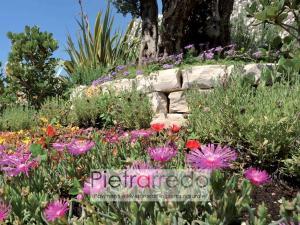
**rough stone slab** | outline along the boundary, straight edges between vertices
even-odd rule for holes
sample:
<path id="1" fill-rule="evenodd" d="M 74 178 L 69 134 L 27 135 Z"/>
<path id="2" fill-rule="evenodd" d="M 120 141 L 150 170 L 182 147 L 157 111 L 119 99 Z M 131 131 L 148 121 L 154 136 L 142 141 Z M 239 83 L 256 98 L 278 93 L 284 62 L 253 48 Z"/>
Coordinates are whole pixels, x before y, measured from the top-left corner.
<path id="1" fill-rule="evenodd" d="M 104 83 L 98 86 L 102 87 L 101 88 L 103 92 L 106 92 L 110 90 L 115 91 L 117 93 L 124 91 L 128 91 L 132 90 L 132 89 L 134 85 L 134 79 L 121 79 L 119 80 L 109 81 Z"/>
<path id="2" fill-rule="evenodd" d="M 168 97 L 170 101 L 169 110 L 170 113 L 188 113 L 189 111 L 188 104 L 185 95 L 183 91 L 177 91 L 179 92 L 174 92 L 170 93 Z"/>
<path id="3" fill-rule="evenodd" d="M 85 91 L 87 88 L 87 86 L 85 85 L 81 85 L 73 89 L 70 95 L 70 101 L 72 101 L 78 98 L 81 98 L 85 96 Z"/>
<path id="4" fill-rule="evenodd" d="M 232 70 L 232 67 L 228 67 L 225 65 L 205 65 L 203 66 L 195 66 L 189 69 L 185 69 L 182 73 L 183 81 L 182 89 L 189 89 L 193 87 L 197 87 L 203 89 L 208 89 L 213 88 L 220 79 L 224 79 L 227 76 L 229 76 Z"/>
<path id="5" fill-rule="evenodd" d="M 254 83 L 257 84 L 258 84 L 261 78 L 262 72 L 266 69 L 273 69 L 275 68 L 275 64 L 270 63 L 268 64 L 249 64 L 245 65 L 243 71 L 243 75 L 246 76 L 253 77 Z"/>
<path id="6" fill-rule="evenodd" d="M 170 127 L 175 124 L 181 126 L 186 126 L 187 124 L 187 115 L 179 114 L 156 114 L 153 119 L 151 123 L 152 124 L 157 123 L 161 123 L 165 124 L 165 127 Z"/>
<path id="7" fill-rule="evenodd" d="M 155 73 L 153 73 L 148 76 L 140 76 L 136 78 L 137 90 L 140 90 L 147 93 L 148 92 L 154 92 L 152 91 L 161 92 L 165 92 L 167 93 L 175 91 L 181 90 L 181 71 L 177 68 L 175 69 L 162 70 Z"/>
<path id="8" fill-rule="evenodd" d="M 153 111 L 157 114 L 158 113 L 164 113 L 164 114 L 168 113 L 168 101 L 167 97 L 164 93 L 160 92 L 152 92 L 154 93 L 147 94 L 151 102 Z"/>

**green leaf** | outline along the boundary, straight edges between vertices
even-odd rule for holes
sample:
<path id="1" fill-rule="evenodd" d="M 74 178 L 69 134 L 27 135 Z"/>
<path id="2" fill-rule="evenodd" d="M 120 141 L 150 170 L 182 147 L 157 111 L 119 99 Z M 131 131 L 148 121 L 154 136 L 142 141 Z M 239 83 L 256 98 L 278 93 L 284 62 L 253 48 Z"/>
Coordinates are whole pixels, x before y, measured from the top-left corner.
<path id="1" fill-rule="evenodd" d="M 40 144 L 32 144 L 30 147 L 30 151 L 32 154 L 32 156 L 37 157 L 41 159 L 41 161 L 46 161 L 47 159 L 47 153 L 42 147 Z"/>
<path id="2" fill-rule="evenodd" d="M 73 181 L 71 189 L 69 190 L 69 194 L 72 195 L 76 195 L 80 193 L 81 187 L 80 183 L 78 179 L 74 178 Z"/>

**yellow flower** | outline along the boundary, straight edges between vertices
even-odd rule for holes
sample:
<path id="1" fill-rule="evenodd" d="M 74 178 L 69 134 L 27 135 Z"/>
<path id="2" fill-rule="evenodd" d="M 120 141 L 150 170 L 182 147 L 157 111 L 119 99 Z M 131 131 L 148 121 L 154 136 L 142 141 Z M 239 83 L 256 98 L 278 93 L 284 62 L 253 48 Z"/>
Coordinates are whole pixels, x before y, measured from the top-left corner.
<path id="1" fill-rule="evenodd" d="M 18 135 L 22 135 L 24 132 L 24 130 L 21 130 L 17 132 Z"/>
<path id="2" fill-rule="evenodd" d="M 31 140 L 29 137 L 27 137 L 23 139 L 22 142 L 27 145 L 28 144 L 32 141 Z"/>
<path id="3" fill-rule="evenodd" d="M 48 124 L 48 119 L 44 117 L 40 117 L 40 121 L 46 124 Z"/>
<path id="4" fill-rule="evenodd" d="M 1 137 L 0 138 L 0 144 L 3 144 L 5 142 L 5 138 Z"/>

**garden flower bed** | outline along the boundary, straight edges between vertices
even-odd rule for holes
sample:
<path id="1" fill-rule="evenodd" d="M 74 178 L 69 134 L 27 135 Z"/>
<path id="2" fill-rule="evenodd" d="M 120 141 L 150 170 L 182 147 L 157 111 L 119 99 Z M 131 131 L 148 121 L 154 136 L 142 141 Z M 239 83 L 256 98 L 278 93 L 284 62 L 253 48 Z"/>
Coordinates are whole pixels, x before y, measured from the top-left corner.
<path id="1" fill-rule="evenodd" d="M 115 220 L 122 221 L 130 221 L 132 217 L 127 213 L 121 211 L 128 210 L 134 203 L 127 203 L 104 207 L 99 202 L 95 205 L 90 202 L 92 194 L 100 193 L 104 190 L 100 183 L 91 185 L 90 170 L 102 168 L 123 168 L 155 169 L 192 168 L 196 170 L 207 170 L 211 172 L 211 188 L 208 203 L 200 202 L 190 207 L 201 208 L 197 215 L 180 215 L 181 221 L 204 220 L 218 221 L 216 224 L 226 220 L 232 224 L 239 221 L 252 221 L 253 212 L 249 207 L 256 207 L 263 202 L 269 210 L 270 215 L 260 215 L 259 220 L 297 221 L 297 209 L 300 199 L 289 203 L 280 198 L 294 199 L 299 191 L 299 187 L 289 185 L 286 181 L 282 181 L 259 168 L 249 167 L 242 167 L 244 161 L 242 152 L 229 146 L 222 146 L 218 144 L 202 144 L 201 140 L 189 139 L 186 135 L 186 129 L 176 125 L 166 129 L 164 124 L 153 124 L 150 129 L 126 131 L 118 128 L 106 130 L 70 128 L 48 125 L 37 133 L 22 132 L 1 132 L 1 143 L 0 169 L 3 174 L 1 178 L 1 194 L 3 198 L 0 209 L 1 221 L 18 221 L 29 224 L 40 224 L 44 222 L 59 224 L 66 224 L 71 222 L 89 221 L 95 223 L 113 224 Z M 149 211 L 144 215 L 143 219 L 160 220 L 153 211 Z M 178 202 L 171 206 L 179 209 L 183 212 L 193 208 L 186 208 Z M 161 211 L 163 219 L 172 218 L 176 215 L 166 211 Z M 206 213 L 211 210 L 216 213 L 207 218 Z M 140 207 L 147 207 L 147 203 L 140 203 Z M 153 207 L 158 203 L 152 202 Z M 258 209 L 263 210 L 262 204 Z M 134 211 L 129 212 L 134 216 Z"/>

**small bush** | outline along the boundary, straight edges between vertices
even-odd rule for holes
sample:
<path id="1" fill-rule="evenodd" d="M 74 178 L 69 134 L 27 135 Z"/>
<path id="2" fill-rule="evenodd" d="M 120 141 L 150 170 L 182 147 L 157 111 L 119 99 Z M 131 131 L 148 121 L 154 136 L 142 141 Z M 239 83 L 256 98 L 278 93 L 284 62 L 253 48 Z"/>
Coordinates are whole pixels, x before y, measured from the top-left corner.
<path id="1" fill-rule="evenodd" d="M 48 98 L 43 104 L 40 109 L 38 114 L 40 119 L 41 118 L 46 118 L 49 122 L 53 121 L 57 122 L 62 125 L 66 126 L 70 124 L 72 120 L 72 117 L 70 109 L 71 105 L 70 102 L 64 100 L 59 97 L 54 97 L 52 98 Z"/>
<path id="2" fill-rule="evenodd" d="M 205 95 L 199 95 L 197 91 L 191 91 L 188 95 L 188 99 L 191 110 L 190 122 L 192 131 L 203 140 L 210 141 L 214 141 L 224 143 L 228 143 L 235 146 L 242 146 L 253 159 L 256 164 L 262 163 L 266 167 L 273 165 L 277 167 L 279 163 L 291 156 L 293 151 L 299 147 L 300 127 L 299 113 L 300 111 L 300 101 L 298 97 L 300 93 L 300 84 L 292 85 L 281 83 L 277 83 L 270 87 L 261 85 L 257 88 L 253 87 L 239 78 L 234 78 L 226 88 L 222 87 L 216 88 L 211 94 Z"/>
<path id="3" fill-rule="evenodd" d="M 4 130 L 9 131 L 17 131 L 27 129 L 29 129 L 37 125 L 36 121 L 34 117 L 36 116 L 36 111 L 30 108 L 19 106 L 14 106 L 16 107 L 11 107 L 4 110 L 2 115 L 0 119 L 0 129 L 4 131 Z"/>
<path id="4" fill-rule="evenodd" d="M 111 91 L 110 93 L 103 93 L 96 96 L 79 98 L 74 101 L 73 105 L 76 116 L 76 121 L 78 125 L 86 127 L 89 126 L 95 126 L 99 128 L 109 126 L 114 124 L 122 127 L 126 129 L 135 129 L 144 128 L 148 127 L 151 121 L 152 117 L 152 112 L 151 105 L 147 97 L 139 92 L 135 91 L 129 92 L 124 92 L 116 94 Z"/>

